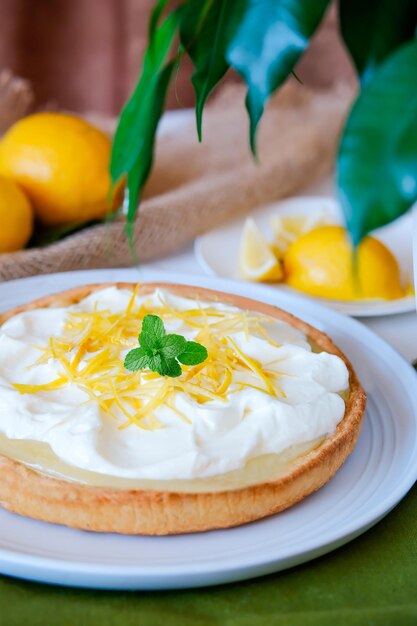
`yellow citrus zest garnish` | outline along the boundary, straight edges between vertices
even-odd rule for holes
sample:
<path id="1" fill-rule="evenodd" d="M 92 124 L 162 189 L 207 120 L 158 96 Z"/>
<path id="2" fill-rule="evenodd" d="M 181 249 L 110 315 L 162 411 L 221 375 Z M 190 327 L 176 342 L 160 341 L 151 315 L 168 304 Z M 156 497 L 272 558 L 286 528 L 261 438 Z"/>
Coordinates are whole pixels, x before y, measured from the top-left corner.
<path id="1" fill-rule="evenodd" d="M 118 420 L 120 429 L 134 424 L 140 428 L 154 430 L 164 426 L 155 418 L 155 410 L 162 406 L 168 407 L 186 423 L 191 421 L 175 406 L 175 398 L 179 392 L 198 404 L 216 401 L 225 403 L 229 394 L 246 387 L 254 388 L 274 397 L 286 397 L 276 380 L 281 374 L 263 369 L 261 363 L 245 354 L 228 333 L 242 332 L 247 337 L 254 335 L 263 338 L 276 348 L 280 345 L 270 338 L 264 326 L 274 322 L 272 318 L 249 312 L 219 309 L 213 306 L 195 308 L 181 311 L 172 307 L 161 297 L 157 307 L 150 299 L 138 304 L 136 297 L 140 289 L 137 285 L 125 310 L 118 313 L 95 309 L 91 312 L 70 311 L 61 337 L 51 337 L 48 347 L 37 347 L 43 353 L 34 365 L 46 364 L 51 358 L 58 362 L 59 374 L 57 379 L 43 384 L 14 384 L 14 388 L 22 394 L 57 391 L 69 384 L 75 384 L 88 394 L 88 402 L 96 403 L 102 412 Z M 122 353 L 136 345 L 143 318 L 150 313 L 157 314 L 167 322 L 185 323 L 197 331 L 194 339 L 204 344 L 208 351 L 208 359 L 199 365 L 183 367 L 183 374 L 177 378 L 163 377 L 156 373 L 147 371 L 130 372 L 125 369 Z M 248 382 L 233 382 L 233 373 L 242 373 Z"/>
<path id="2" fill-rule="evenodd" d="M 38 391 L 51 391 L 59 389 L 65 386 L 68 382 L 66 377 L 62 376 L 55 380 L 45 384 L 40 385 L 20 384 L 13 384 L 14 388 L 22 394 L 29 393 L 35 393 Z"/>

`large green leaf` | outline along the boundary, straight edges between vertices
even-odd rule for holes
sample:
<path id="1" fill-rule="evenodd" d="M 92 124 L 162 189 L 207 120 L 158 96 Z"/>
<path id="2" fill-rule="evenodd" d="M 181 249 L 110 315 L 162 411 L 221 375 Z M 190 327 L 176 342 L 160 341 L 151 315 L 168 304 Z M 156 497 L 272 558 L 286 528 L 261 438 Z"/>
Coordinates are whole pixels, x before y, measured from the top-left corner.
<path id="1" fill-rule="evenodd" d="M 162 1 L 157 3 L 150 20 L 150 40 L 144 57 L 142 70 L 134 92 L 122 111 L 113 143 L 110 168 L 112 180 L 115 186 L 122 178 L 127 178 L 124 211 L 127 216 L 127 231 L 131 242 L 134 221 L 141 191 L 152 167 L 155 136 L 158 123 L 162 113 L 168 87 L 177 58 L 169 59 L 178 24 L 180 9 L 171 13 L 161 25 L 157 26 L 157 21 L 166 3 Z"/>
<path id="2" fill-rule="evenodd" d="M 171 0 L 157 0 L 155 4 L 154 8 L 151 12 L 149 20 L 148 31 L 148 38 L 150 42 L 151 42 L 157 29 L 158 25 L 163 13 L 170 1 Z"/>
<path id="3" fill-rule="evenodd" d="M 125 195 L 123 205 L 123 213 L 127 216 L 126 226 L 126 230 L 131 246 L 133 242 L 133 234 L 135 218 L 138 210 L 138 205 L 142 190 L 148 177 L 153 164 L 154 148 L 157 126 L 162 115 L 168 86 L 177 60 L 173 60 L 161 71 L 153 85 L 153 91 L 152 98 L 153 106 L 151 110 L 151 115 L 143 118 L 143 124 L 147 121 L 147 127 L 138 130 L 141 135 L 142 143 L 138 151 L 136 159 L 130 166 L 127 175 L 127 181 Z"/>
<path id="4" fill-rule="evenodd" d="M 417 40 L 403 46 L 380 66 L 373 78 L 363 89 L 352 109 L 341 140 L 338 158 L 338 189 L 345 218 L 355 246 L 369 232 L 392 221 L 406 212 L 417 199 Z"/>
<path id="5" fill-rule="evenodd" d="M 363 83 L 369 80 L 380 63 L 392 52 L 400 46 L 414 38 L 417 24 L 417 0 L 339 0 L 341 32 Z"/>
<path id="6" fill-rule="evenodd" d="M 285 80 L 289 76 L 300 56 L 308 46 L 310 38 L 318 26 L 329 3 L 329 0 L 245 0 L 240 3 L 246 7 L 241 14 L 240 23 L 227 48 L 226 58 L 229 63 L 244 79 L 248 86 L 248 91 L 246 103 L 250 118 L 250 136 L 252 149 L 255 153 L 255 136 L 258 123 L 263 113 L 265 105 L 270 96 Z"/>
<path id="7" fill-rule="evenodd" d="M 192 78 L 196 96 L 196 116 L 198 136 L 201 141 L 202 134 L 202 115 L 205 103 L 212 90 L 223 77 L 229 67 L 225 57 L 227 47 L 240 20 L 242 12 L 245 8 L 246 0 L 188 0 L 183 8 L 180 26 L 180 37 L 181 43 L 193 62 L 195 69 Z"/>

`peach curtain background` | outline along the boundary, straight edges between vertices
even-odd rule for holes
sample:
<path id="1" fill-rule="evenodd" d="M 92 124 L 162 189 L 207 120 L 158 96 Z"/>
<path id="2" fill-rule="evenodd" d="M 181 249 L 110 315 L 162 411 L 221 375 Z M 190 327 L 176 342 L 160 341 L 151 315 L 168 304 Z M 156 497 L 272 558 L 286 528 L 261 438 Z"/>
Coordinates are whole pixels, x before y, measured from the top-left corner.
<path id="1" fill-rule="evenodd" d="M 146 38 L 147 20 L 153 0 L 0 0 L 0 69 L 10 68 L 13 73 L 29 79 L 35 91 L 37 106 L 57 107 L 77 111 L 94 111 L 105 114 L 117 114 L 134 85 L 139 69 Z M 333 7 L 309 50 L 297 69 L 300 78 L 308 85 L 327 86 L 336 80 L 346 79 L 353 80 L 353 74 L 350 62 L 338 38 L 336 27 L 336 14 Z M 192 90 L 187 80 L 190 67 L 184 67 L 178 79 L 177 86 L 180 103 L 172 91 L 169 96 L 168 107 L 191 106 L 193 100 Z"/>

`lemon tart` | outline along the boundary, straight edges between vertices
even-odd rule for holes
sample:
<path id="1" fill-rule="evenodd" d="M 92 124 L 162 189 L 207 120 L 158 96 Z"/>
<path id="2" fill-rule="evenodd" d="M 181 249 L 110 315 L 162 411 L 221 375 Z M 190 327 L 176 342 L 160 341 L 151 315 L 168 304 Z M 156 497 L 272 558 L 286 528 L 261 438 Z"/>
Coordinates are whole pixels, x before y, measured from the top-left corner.
<path id="1" fill-rule="evenodd" d="M 365 410 L 366 396 L 348 359 L 325 334 L 278 308 L 239 296 L 184 285 L 119 283 L 84 286 L 36 301 L 0 315 L 0 506 L 25 516 L 82 529 L 104 532 L 159 535 L 202 531 L 239 525 L 282 511 L 323 486 L 343 464 L 356 443 Z M 146 368 L 134 372 L 126 370 L 124 357 L 136 345 L 145 315 L 159 315 L 169 332 L 179 334 L 206 347 L 208 358 L 198 365 L 184 365 L 179 375 L 169 377 Z"/>

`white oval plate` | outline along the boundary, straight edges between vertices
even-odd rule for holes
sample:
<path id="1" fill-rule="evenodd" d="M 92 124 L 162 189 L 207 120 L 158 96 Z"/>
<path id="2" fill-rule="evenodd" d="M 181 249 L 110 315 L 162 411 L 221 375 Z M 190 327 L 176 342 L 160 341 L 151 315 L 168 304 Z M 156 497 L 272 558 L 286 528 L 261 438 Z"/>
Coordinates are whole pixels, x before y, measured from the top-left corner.
<path id="1" fill-rule="evenodd" d="M 242 217 L 207 233 L 196 239 L 194 250 L 199 263 L 207 274 L 242 281 L 238 269 L 238 254 L 245 217 Z M 335 224 L 343 224 L 340 208 L 336 200 L 330 197 L 318 197 L 298 196 L 259 208 L 252 216 L 268 240 L 272 234 L 269 222 L 271 215 L 296 213 L 301 214 L 324 208 Z M 312 297 L 294 290 L 286 285 L 277 284 L 273 287 L 280 291 L 296 293 L 306 299 L 316 301 L 348 315 L 360 317 L 379 316 L 403 313 L 415 310 L 415 298 L 410 296 L 390 301 L 381 300 L 346 302 Z M 376 231 L 375 235 L 390 249 L 398 260 L 403 280 L 412 284 L 413 278 L 412 234 L 412 222 L 411 215 L 407 215 L 394 223 Z"/>
<path id="2" fill-rule="evenodd" d="M 240 294 L 282 306 L 328 333 L 352 360 L 369 397 L 367 414 L 357 446 L 343 467 L 325 487 L 290 509 L 270 518 L 229 530 L 168 537 L 121 536 L 80 531 L 28 519 L 0 509 L 0 572 L 13 576 L 62 585 L 114 589 L 159 589 L 192 587 L 230 582 L 278 571 L 312 559 L 346 543 L 372 526 L 393 508 L 411 487 L 417 476 L 417 375 L 396 351 L 360 323 L 318 305 L 267 287 L 210 278 L 182 276 L 181 282 Z M 5 309 L 39 296 L 81 284 L 117 280 L 159 280 L 175 282 L 176 276 L 128 270 L 105 270 L 52 275 L 0 284 L 0 305 Z"/>

